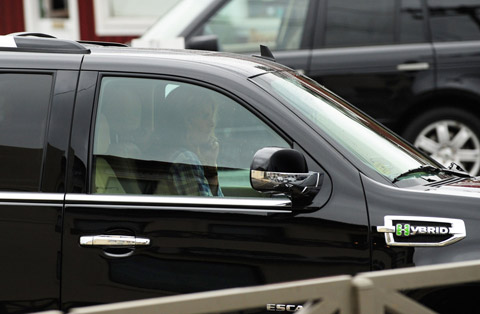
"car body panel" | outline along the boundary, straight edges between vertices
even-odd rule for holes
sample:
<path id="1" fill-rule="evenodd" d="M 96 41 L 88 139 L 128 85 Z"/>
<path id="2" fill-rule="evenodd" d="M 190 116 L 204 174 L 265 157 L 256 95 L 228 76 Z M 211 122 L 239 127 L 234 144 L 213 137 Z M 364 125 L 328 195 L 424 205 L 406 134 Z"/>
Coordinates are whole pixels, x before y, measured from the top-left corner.
<path id="1" fill-rule="evenodd" d="M 52 69 L 59 70 L 78 70 L 78 69 L 82 60 L 82 55 L 70 54 L 42 53 L 36 53 L 34 58 L 31 57 L 30 53 L 19 54 L 11 51 L 4 51 L 0 60 L 0 69 L 44 69 L 48 70 Z"/>
<path id="2" fill-rule="evenodd" d="M 460 186 L 465 185 L 478 184 L 478 179 L 468 180 L 460 180 L 456 183 L 443 185 L 439 183 L 438 187 L 420 186 L 399 189 L 380 184 L 362 175 L 362 181 L 364 185 L 372 230 L 372 252 L 374 269 L 383 269 L 395 267 L 428 265 L 466 260 L 472 260 L 480 258 L 480 253 L 475 248 L 475 243 L 479 242 L 480 236 L 477 226 L 479 222 L 476 214 L 479 200 L 478 190 L 468 192 Z M 382 243 L 385 234 L 375 231 L 376 227 L 384 225 L 384 217 L 388 215 L 417 216 L 462 219 L 465 223 L 466 237 L 458 243 L 443 247 L 385 247 Z M 392 265 L 385 261 L 397 263 Z M 458 186 L 458 188 L 452 188 L 452 186 Z"/>
<path id="3" fill-rule="evenodd" d="M 4 239 L 2 247 L 9 254 L 4 254 L 2 261 L 2 278 L 7 285 L 2 285 L 0 301 L 2 312 L 37 311 L 48 309 L 58 309 L 60 300 L 60 286 L 59 269 L 60 265 L 63 199 L 63 194 L 17 193 L 10 193 L 0 192 L 1 204 L 0 222 L 1 226 L 0 236 Z"/>
<path id="4" fill-rule="evenodd" d="M 64 255 L 62 273 L 62 305 L 65 309 L 77 306 L 232 287 L 254 285 L 344 273 L 352 273 L 370 270 L 368 238 L 368 222 L 365 204 L 357 201 L 364 198 L 357 170 L 346 162 L 338 163 L 338 154 L 306 126 L 295 127 L 300 120 L 290 114 L 288 109 L 280 107 L 262 90 L 250 82 L 245 74 L 258 74 L 258 65 L 264 63 L 263 71 L 272 71 L 276 66 L 261 60 L 251 69 L 240 60 L 219 56 L 218 62 L 207 55 L 205 64 L 159 58 L 149 60 L 149 74 L 125 72 L 132 67 L 127 59 L 108 62 L 100 55 L 97 61 L 95 56 L 86 56 L 84 66 L 87 71 L 97 67 L 100 76 L 114 75 L 119 76 L 153 77 L 150 73 L 155 71 L 162 78 L 186 80 L 214 88 L 221 84 L 223 92 L 242 101 L 271 126 L 288 135 L 296 148 L 306 153 L 310 170 L 325 172 L 322 167 L 330 164 L 333 171 L 332 178 L 326 174 L 321 192 L 308 212 L 301 214 L 293 213 L 290 205 L 266 205 L 261 200 L 223 199 L 204 199 L 186 198 L 182 201 L 174 198 L 154 196 L 111 196 L 91 195 L 88 199 L 77 191 L 88 192 L 89 178 L 88 174 L 90 128 L 84 127 L 91 121 L 86 117 L 93 112 L 95 85 L 98 81 L 96 72 L 84 71 L 80 79 L 80 87 L 87 86 L 78 97 L 75 115 L 88 120 L 74 120 L 72 141 L 74 158 L 80 170 L 74 171 L 66 198 L 63 245 Z M 79 246 L 79 240 L 82 236 L 117 233 L 151 239 L 151 246 L 125 250 Z M 321 146 L 322 160 L 315 160 L 315 153 Z M 181 78 L 182 68 L 189 69 L 187 78 Z M 232 66 L 241 70 L 230 76 Z M 116 67 L 117 73 L 102 71 Z M 331 181 L 336 180 L 339 185 L 334 190 Z M 95 67 L 99 59 L 103 66 Z M 166 74 L 177 73 L 176 78 Z M 139 72 L 147 71 L 139 66 Z M 292 267 L 300 271 L 291 272 Z"/>

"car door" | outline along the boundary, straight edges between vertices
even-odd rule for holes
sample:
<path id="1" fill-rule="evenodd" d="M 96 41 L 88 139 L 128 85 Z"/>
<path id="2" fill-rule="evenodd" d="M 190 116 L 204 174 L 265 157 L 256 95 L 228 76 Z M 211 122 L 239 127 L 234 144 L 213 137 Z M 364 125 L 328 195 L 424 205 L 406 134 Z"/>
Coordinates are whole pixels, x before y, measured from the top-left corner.
<path id="1" fill-rule="evenodd" d="M 89 304 L 112 302 L 235 287 L 256 285 L 336 274 L 352 273 L 370 270 L 370 248 L 368 242 L 368 222 L 361 183 L 356 169 L 333 154 L 334 150 L 315 140 L 316 136 L 295 116 L 284 118 L 287 110 L 253 84 L 248 96 L 263 98 L 249 103 L 234 95 L 237 85 L 224 78 L 221 83 L 229 92 L 204 82 L 188 79 L 108 73 L 85 72 L 81 75 L 75 112 L 71 151 L 76 153 L 72 163 L 65 209 L 62 274 L 62 297 L 63 309 Z M 312 206 L 303 212 L 293 211 L 291 202 L 286 196 L 261 194 L 250 187 L 249 168 L 256 150 L 267 146 L 293 147 L 306 155 L 309 170 L 321 172 L 324 178 L 321 192 Z M 215 115 L 214 133 L 205 131 L 219 143 L 219 152 L 215 164 L 209 164 L 201 148 L 189 145 L 194 137 L 199 144 L 202 127 L 188 128 L 200 119 L 208 119 Z M 218 178 L 218 183 L 191 175 L 200 171 L 208 179 L 207 172 Z M 312 156 L 320 156 L 333 173 L 329 175 Z M 267 110 L 273 114 L 267 120 L 261 110 Z M 334 179 L 338 186 L 332 194 Z"/>
<path id="2" fill-rule="evenodd" d="M 381 122 L 393 128 L 403 126 L 409 121 L 397 121 L 414 104 L 415 98 L 423 93 L 434 89 L 434 67 L 433 50 L 428 38 L 423 6 L 419 0 L 384 1 L 372 0 L 366 1 L 344 0 L 324 0 L 319 9 L 319 21 L 315 38 L 316 42 L 308 75 Z"/>
<path id="3" fill-rule="evenodd" d="M 19 313 L 34 312 L 60 308 L 60 279 L 62 222 L 66 167 L 66 153 L 78 71 L 81 56 L 71 55 L 65 58 L 57 54 L 35 54 L 10 52 L 0 55 L 0 167 L 1 171 L 0 186 L 0 235 L 3 252 L 1 262 L 0 276 L 2 280 L 0 296 L 0 313 Z M 64 69 L 53 70 L 58 66 Z"/>
<path id="4" fill-rule="evenodd" d="M 219 51 L 260 55 L 260 45 L 268 46 L 274 53 L 275 60 L 297 70 L 304 71 L 308 68 L 311 56 L 311 49 L 313 41 L 312 36 L 316 21 L 316 13 L 319 1 L 304 0 L 270 1 L 229 0 L 213 7 L 210 13 L 198 19 L 183 31 L 187 48 L 193 45 L 197 47 L 199 42 L 213 36 L 217 39 Z"/>

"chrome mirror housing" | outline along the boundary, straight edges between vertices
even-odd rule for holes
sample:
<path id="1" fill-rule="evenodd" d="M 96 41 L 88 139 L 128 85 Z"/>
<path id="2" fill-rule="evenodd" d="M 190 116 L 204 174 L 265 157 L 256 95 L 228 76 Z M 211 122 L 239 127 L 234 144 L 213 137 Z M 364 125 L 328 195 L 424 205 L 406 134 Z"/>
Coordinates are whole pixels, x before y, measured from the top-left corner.
<path id="1" fill-rule="evenodd" d="M 305 204 L 311 202 L 320 189 L 323 180 L 323 176 L 316 172 L 309 172 L 305 158 L 302 153 L 292 149 L 275 147 L 266 147 L 259 150 L 254 156 L 250 169 L 250 179 L 251 185 L 255 190 L 266 193 L 284 193 L 290 197 L 293 202 Z"/>
<path id="2" fill-rule="evenodd" d="M 278 192 L 287 192 L 294 187 L 302 188 L 301 190 L 318 187 L 320 178 L 320 174 L 316 172 L 300 173 L 295 173 L 275 172 L 267 171 L 251 170 L 250 179 L 251 177 L 251 185 L 255 190 L 269 192 L 267 191 Z"/>

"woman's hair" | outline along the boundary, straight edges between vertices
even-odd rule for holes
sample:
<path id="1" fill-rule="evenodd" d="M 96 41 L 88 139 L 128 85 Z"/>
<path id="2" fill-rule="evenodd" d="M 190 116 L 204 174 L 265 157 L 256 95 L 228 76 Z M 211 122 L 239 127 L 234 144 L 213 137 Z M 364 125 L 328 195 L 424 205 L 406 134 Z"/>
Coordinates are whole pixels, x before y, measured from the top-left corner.
<path id="1" fill-rule="evenodd" d="M 166 96 L 164 104 L 160 113 L 158 129 L 161 132 L 157 134 L 161 139 L 162 144 L 165 148 L 170 147 L 170 149 L 177 148 L 187 145 L 187 141 L 189 128 L 189 122 L 194 118 L 206 110 L 209 106 L 216 112 L 216 102 L 213 94 L 214 92 L 207 89 L 187 84 L 182 84 L 173 90 Z"/>

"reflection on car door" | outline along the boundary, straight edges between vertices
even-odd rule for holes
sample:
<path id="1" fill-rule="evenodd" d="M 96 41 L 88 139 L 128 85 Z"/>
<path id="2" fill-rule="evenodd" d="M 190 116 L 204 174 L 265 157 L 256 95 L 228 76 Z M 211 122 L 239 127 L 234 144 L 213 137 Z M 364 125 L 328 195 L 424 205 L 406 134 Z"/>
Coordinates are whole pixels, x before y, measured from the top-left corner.
<path id="1" fill-rule="evenodd" d="M 240 103 L 215 90 L 180 81 L 160 79 L 103 75 L 100 79 L 98 102 L 95 106 L 96 120 L 92 123 L 93 133 L 78 120 L 74 121 L 72 145 L 77 157 L 78 168 L 88 169 L 85 161 L 91 160 L 89 175 L 84 176 L 79 169 L 73 177 L 85 179 L 83 186 L 71 186 L 66 198 L 63 245 L 62 296 L 64 308 L 90 304 L 120 301 L 243 286 L 249 286 L 342 273 L 353 273 L 370 269 L 370 248 L 368 244 L 366 206 L 350 200 L 364 199 L 358 173 L 337 191 L 335 198 L 320 210 L 301 214 L 293 212 L 289 198 L 260 195 L 249 186 L 249 163 L 257 148 L 270 145 L 291 147 L 291 140 L 282 137 Z M 174 120 L 173 112 L 163 110 L 168 106 L 173 88 L 186 94 L 199 88 L 210 94 L 218 106 L 215 133 L 222 147 L 218 159 L 218 175 L 224 196 L 188 196 L 165 190 L 157 194 L 160 179 L 171 180 L 171 172 L 158 170 L 167 164 L 175 163 L 168 157 L 159 157 L 166 146 L 159 146 L 160 152 L 148 154 L 154 142 L 141 143 L 146 138 L 156 141 L 155 131 L 162 126 L 163 120 L 156 121 L 157 112 L 162 112 L 170 120 Z M 121 138 L 119 130 L 106 131 L 106 124 L 100 121 L 103 114 L 108 122 L 110 114 L 119 119 L 127 115 L 136 122 L 135 114 L 141 120 L 134 125 L 149 129 L 151 136 L 137 138 L 135 144 L 140 150 L 119 149 L 114 152 L 99 144 L 112 143 Z M 91 113 L 95 90 L 91 82 L 96 80 L 96 74 L 87 73 L 81 77 L 79 94 L 75 114 L 81 116 Z M 118 103 L 118 111 L 108 111 L 106 107 L 108 95 L 107 88 L 122 89 L 127 86 L 139 96 L 132 112 Z M 110 180 L 95 180 L 98 171 L 105 171 L 107 164 Z M 322 170 L 310 158 L 312 171 Z M 125 141 L 122 148 L 132 148 Z M 81 148 L 91 146 L 91 152 Z M 89 139 L 96 142 L 89 145 Z"/>

